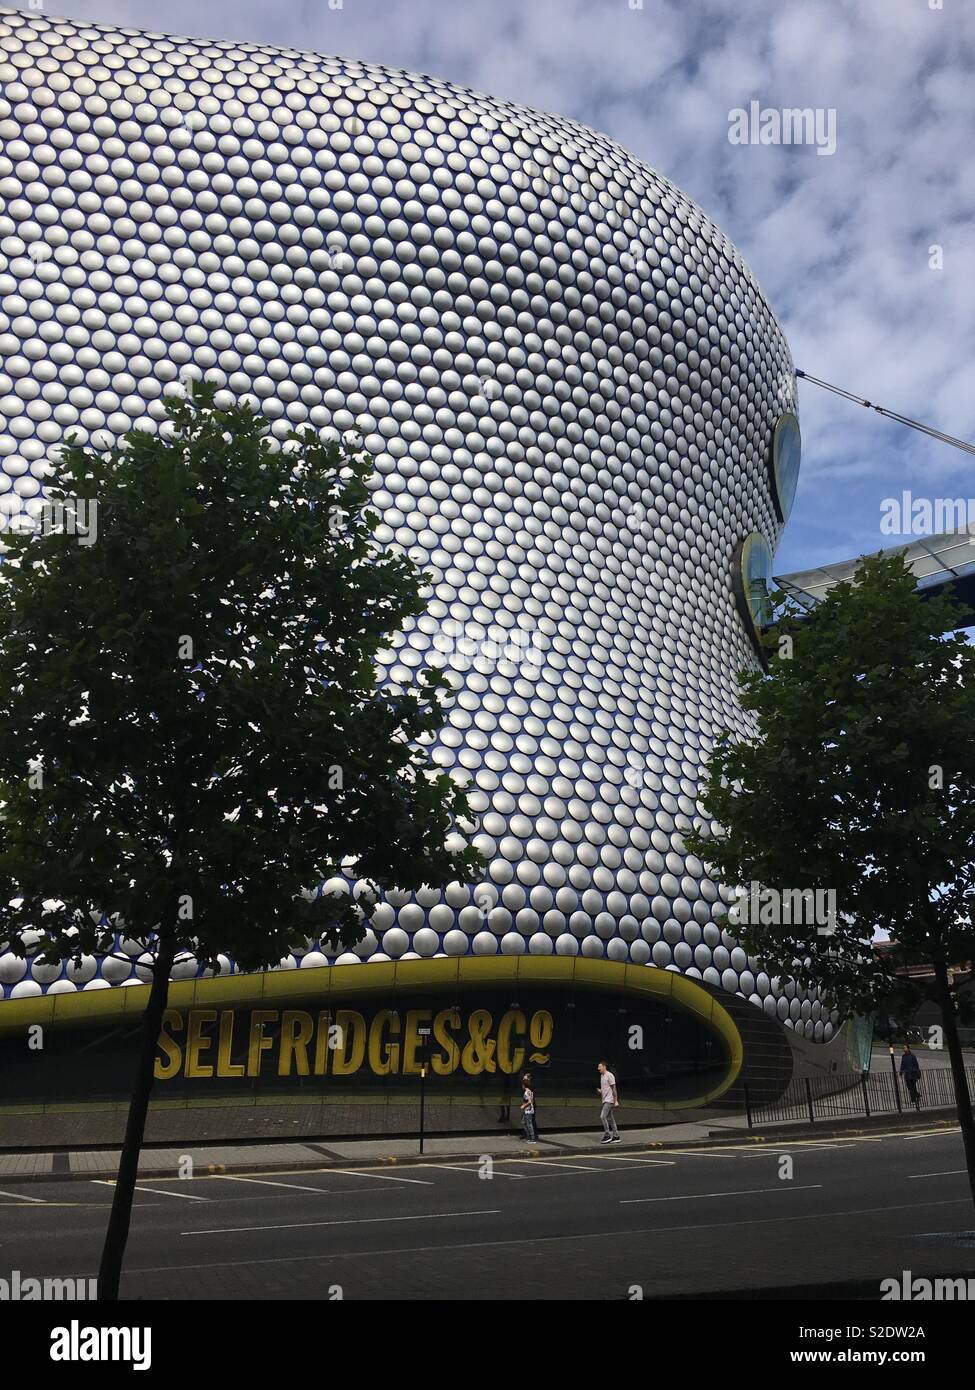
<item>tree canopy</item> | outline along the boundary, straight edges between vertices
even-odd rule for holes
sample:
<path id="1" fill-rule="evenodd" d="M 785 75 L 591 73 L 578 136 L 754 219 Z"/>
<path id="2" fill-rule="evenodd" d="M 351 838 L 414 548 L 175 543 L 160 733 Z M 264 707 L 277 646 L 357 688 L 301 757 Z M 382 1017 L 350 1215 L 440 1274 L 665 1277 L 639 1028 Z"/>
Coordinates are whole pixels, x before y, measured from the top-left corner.
<path id="1" fill-rule="evenodd" d="M 304 939 L 355 942 L 372 905 L 370 896 L 316 895 L 317 887 L 344 871 L 374 885 L 407 888 L 475 877 L 481 861 L 455 828 L 468 809 L 463 790 L 429 763 L 429 742 L 445 718 L 446 679 L 428 671 L 408 690 L 378 685 L 376 656 L 426 603 L 422 577 L 409 559 L 377 544 L 367 482 L 372 460 L 352 441 L 328 442 L 308 428 L 279 445 L 247 407 L 216 408 L 212 388 L 200 385 L 189 399 L 174 401 L 160 435 L 135 431 L 106 452 L 75 445 L 64 451 L 58 493 L 97 502 L 97 536 L 82 543 L 69 524 L 7 539 L 0 591 L 0 945 L 36 949 L 49 960 L 111 949 L 118 920 L 136 941 L 158 932 L 211 968 L 227 952 L 245 969 L 271 964 Z"/>
<path id="2" fill-rule="evenodd" d="M 754 735 L 739 739 L 726 731 L 716 743 L 701 801 L 706 814 L 719 824 L 719 834 L 698 829 L 688 840 L 728 886 L 759 884 L 781 891 L 820 889 L 835 892 L 836 922 L 749 922 L 739 931 L 747 950 L 784 976 L 806 985 L 822 984 L 847 1011 L 868 1011 L 912 990 L 894 971 L 904 965 L 965 962 L 975 956 L 972 910 L 975 891 L 975 650 L 957 628 L 960 612 L 950 597 L 921 598 L 901 551 L 865 558 L 851 581 L 831 588 L 809 617 L 786 613 L 768 636 L 769 672 L 745 671 L 738 678 L 741 705 L 754 721 Z M 881 957 L 869 945 L 877 932 L 888 932 L 897 946 Z"/>

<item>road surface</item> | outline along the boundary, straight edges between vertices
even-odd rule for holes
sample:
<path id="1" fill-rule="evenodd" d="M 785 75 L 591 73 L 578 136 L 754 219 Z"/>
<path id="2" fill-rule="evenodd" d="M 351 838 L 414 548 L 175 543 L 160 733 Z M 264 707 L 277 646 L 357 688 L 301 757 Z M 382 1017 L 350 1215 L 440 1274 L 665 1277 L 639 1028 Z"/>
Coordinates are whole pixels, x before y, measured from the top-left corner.
<path id="1" fill-rule="evenodd" d="M 559 1154 L 479 1164 L 476 1160 L 232 1176 L 154 1177 L 139 1183 L 123 1287 L 125 1299 L 561 1299 L 611 1300 L 781 1289 L 808 1297 L 815 1284 L 844 1297 L 876 1297 L 880 1280 L 910 1270 L 915 1275 L 975 1274 L 975 1222 L 957 1129 L 909 1133 L 892 1128 L 892 1134 L 740 1144 L 687 1150 Z M 0 1198 L 0 1276 L 93 1276 L 113 1190 L 106 1182 L 63 1180 L 26 1184 L 6 1179 Z"/>

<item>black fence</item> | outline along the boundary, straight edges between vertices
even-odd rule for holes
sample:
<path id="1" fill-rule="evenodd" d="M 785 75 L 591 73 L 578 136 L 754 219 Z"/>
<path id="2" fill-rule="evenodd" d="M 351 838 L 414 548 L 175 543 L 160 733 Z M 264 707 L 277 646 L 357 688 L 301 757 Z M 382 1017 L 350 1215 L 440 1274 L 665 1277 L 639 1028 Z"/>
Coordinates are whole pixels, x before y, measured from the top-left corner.
<path id="1" fill-rule="evenodd" d="M 914 1092 L 901 1076 L 892 1071 L 879 1070 L 867 1073 L 834 1074 L 793 1079 L 779 1098 L 770 1103 L 753 1103 L 745 1085 L 745 1109 L 750 1128 L 777 1122 L 831 1120 L 847 1117 L 868 1118 L 875 1115 L 912 1114 L 925 1110 L 954 1108 L 956 1101 L 951 1070 L 947 1067 L 922 1069 Z M 968 1067 L 966 1073 L 970 1095 L 975 1096 L 975 1067 Z"/>

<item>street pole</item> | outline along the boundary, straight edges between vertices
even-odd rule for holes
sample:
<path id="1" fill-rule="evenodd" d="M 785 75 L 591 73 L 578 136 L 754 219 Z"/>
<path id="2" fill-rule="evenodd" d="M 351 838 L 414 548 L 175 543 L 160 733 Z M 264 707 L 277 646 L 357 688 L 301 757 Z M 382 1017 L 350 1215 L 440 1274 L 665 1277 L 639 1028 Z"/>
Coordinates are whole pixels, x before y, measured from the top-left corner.
<path id="1" fill-rule="evenodd" d="M 420 1136 L 419 1151 L 421 1156 L 424 1151 L 425 1090 L 425 1082 L 427 1070 L 427 1044 L 431 1031 L 430 1027 L 420 1027 L 417 1032 L 421 1039 L 420 1105 Z"/>
<path id="2" fill-rule="evenodd" d="M 889 1052 L 891 1067 L 893 1078 L 894 1091 L 896 1100 L 898 1113 L 902 1113 L 902 1107 L 899 1089 L 894 1046 L 891 1042 L 889 1046 Z"/>

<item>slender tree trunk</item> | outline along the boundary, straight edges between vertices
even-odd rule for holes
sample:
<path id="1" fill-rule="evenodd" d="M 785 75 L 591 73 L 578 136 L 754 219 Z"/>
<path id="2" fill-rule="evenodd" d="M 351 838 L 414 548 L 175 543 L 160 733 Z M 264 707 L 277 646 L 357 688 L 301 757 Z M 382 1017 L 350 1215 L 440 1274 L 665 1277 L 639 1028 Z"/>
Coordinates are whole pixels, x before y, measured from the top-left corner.
<path id="1" fill-rule="evenodd" d="M 132 1205 L 153 1079 L 156 1048 L 168 996 L 170 972 L 175 958 L 176 944 L 173 934 L 167 934 L 160 939 L 149 996 L 142 1020 L 138 1058 L 110 1216 L 103 1247 L 98 1279 L 98 1301 L 118 1301 L 122 1264 L 129 1232 Z"/>
<path id="2" fill-rule="evenodd" d="M 975 1206 L 975 1125 L 963 1054 L 958 1033 L 955 1005 L 949 985 L 947 966 L 944 962 L 935 962 L 934 966 L 937 983 L 937 994 L 942 1016 L 945 1038 L 948 1048 L 956 1100 L 956 1107 L 964 1145 L 969 1181 L 973 1202 Z"/>

